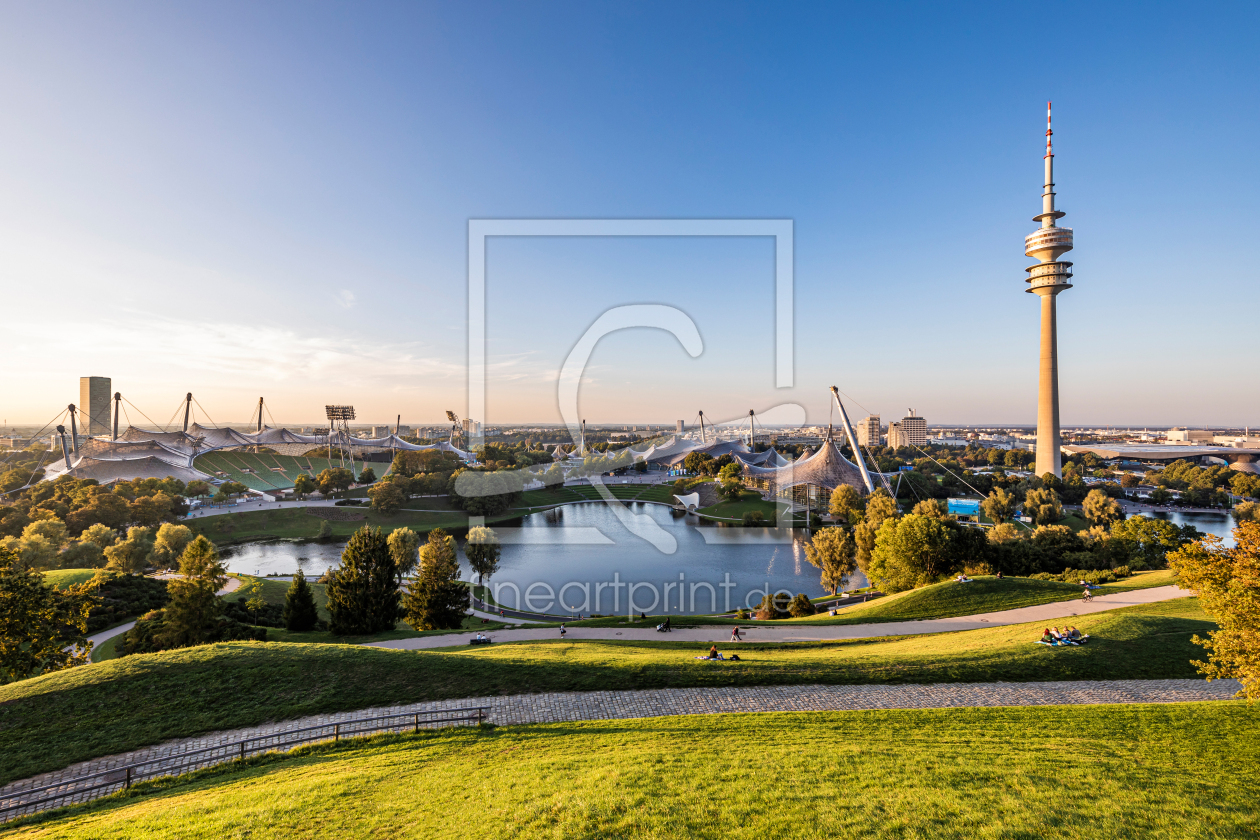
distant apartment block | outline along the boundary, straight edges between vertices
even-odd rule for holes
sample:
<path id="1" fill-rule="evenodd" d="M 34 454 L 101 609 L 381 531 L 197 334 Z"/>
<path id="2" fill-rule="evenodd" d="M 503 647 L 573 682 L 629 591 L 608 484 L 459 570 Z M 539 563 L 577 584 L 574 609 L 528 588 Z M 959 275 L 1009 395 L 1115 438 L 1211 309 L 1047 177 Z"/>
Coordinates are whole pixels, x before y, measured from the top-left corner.
<path id="1" fill-rule="evenodd" d="M 861 419 L 855 428 L 855 432 L 859 445 L 870 448 L 880 446 L 882 441 L 881 424 L 880 416 L 874 415 Z"/>
<path id="2" fill-rule="evenodd" d="M 911 408 L 909 415 L 903 418 L 900 423 L 900 432 L 903 441 L 902 445 L 923 447 L 927 444 L 927 432 L 926 419 L 916 415 Z"/>
<path id="3" fill-rule="evenodd" d="M 907 445 L 902 432 L 901 424 L 897 422 L 890 422 L 887 433 L 886 444 L 889 448 L 896 449 Z"/>

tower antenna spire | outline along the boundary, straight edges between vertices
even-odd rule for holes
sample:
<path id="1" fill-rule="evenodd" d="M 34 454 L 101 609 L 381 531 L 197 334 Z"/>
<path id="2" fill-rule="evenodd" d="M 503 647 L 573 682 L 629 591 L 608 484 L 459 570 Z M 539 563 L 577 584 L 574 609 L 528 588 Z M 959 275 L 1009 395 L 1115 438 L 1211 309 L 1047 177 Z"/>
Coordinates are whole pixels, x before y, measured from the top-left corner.
<path id="1" fill-rule="evenodd" d="M 1046 156 L 1047 157 L 1053 157 L 1052 144 L 1052 137 L 1053 133 L 1051 125 L 1051 107 L 1052 103 L 1048 101 L 1047 106 Z"/>

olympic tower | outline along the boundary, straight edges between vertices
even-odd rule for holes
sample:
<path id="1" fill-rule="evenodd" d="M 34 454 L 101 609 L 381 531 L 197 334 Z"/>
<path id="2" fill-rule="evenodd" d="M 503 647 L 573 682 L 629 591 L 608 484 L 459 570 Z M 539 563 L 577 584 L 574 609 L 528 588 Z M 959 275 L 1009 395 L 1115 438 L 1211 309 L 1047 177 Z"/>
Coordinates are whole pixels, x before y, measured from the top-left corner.
<path id="1" fill-rule="evenodd" d="M 1048 102 L 1042 213 L 1032 218 L 1041 224 L 1040 229 L 1025 237 L 1025 254 L 1040 261 L 1027 268 L 1029 291 L 1041 297 L 1041 324 L 1038 417 L 1036 445 L 1036 475 L 1042 476 L 1049 472 L 1061 478 L 1061 441 L 1059 411 L 1056 298 L 1059 293 L 1072 287 L 1072 262 L 1058 260 L 1060 256 L 1073 249 L 1073 232 L 1071 228 L 1059 227 L 1054 222 L 1066 214 L 1055 209 L 1054 198 L 1052 135 Z"/>

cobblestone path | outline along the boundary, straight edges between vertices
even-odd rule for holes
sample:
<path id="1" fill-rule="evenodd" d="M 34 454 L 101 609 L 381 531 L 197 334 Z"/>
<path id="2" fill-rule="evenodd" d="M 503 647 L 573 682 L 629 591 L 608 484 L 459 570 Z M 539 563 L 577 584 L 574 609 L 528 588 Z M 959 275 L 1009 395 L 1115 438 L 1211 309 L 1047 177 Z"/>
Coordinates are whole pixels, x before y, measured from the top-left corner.
<path id="1" fill-rule="evenodd" d="M 66 783 L 55 791 L 58 801 L 29 809 L 34 810 L 91 799 L 111 792 L 122 784 L 121 773 L 115 788 L 83 790 L 71 780 L 93 773 L 116 770 L 140 762 L 153 762 L 144 772 L 145 777 L 184 772 L 229 761 L 237 756 L 236 750 L 227 746 L 246 738 L 261 738 L 252 749 L 258 753 L 295 730 L 380 715 L 424 713 L 447 709 L 489 707 L 489 723 L 504 725 L 637 718 L 677 715 L 793 711 L 811 711 L 1104 704 L 1173 703 L 1227 700 L 1242 687 L 1234 680 L 1133 680 L 1119 681 L 828 686 L 824 685 L 755 687 L 691 688 L 501 696 L 420 703 L 313 716 L 255 727 L 223 731 L 84 762 L 0 788 L 0 809 L 47 796 L 52 792 L 23 793 L 31 789 Z M 27 809 L 0 811 L 0 820 L 18 816 Z M 215 748 L 191 761 L 187 753 Z"/>

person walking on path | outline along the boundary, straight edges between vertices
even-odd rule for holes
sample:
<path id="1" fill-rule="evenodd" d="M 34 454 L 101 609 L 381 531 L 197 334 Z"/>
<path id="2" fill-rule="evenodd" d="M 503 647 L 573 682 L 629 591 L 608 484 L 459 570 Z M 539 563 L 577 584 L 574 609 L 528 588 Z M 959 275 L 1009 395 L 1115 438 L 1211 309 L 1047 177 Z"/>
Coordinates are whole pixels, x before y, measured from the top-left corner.
<path id="1" fill-rule="evenodd" d="M 731 641 L 736 642 L 742 641 L 739 627 L 735 626 L 732 630 Z"/>
<path id="2" fill-rule="evenodd" d="M 664 623 L 664 630 L 667 632 L 672 632 L 671 623 L 671 617 L 667 616 Z"/>
<path id="3" fill-rule="evenodd" d="M 564 623 L 560 623 L 560 635 L 562 639 L 566 636 L 567 631 Z"/>

